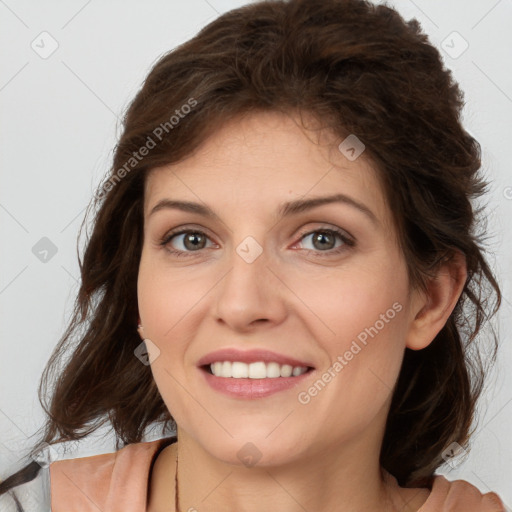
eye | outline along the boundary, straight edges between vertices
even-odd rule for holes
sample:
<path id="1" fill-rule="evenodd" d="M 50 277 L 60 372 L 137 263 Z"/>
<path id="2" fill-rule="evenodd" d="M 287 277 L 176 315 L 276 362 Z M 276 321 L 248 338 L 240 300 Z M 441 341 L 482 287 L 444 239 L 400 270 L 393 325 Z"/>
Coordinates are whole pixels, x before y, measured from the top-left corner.
<path id="1" fill-rule="evenodd" d="M 203 231 L 195 229 L 183 229 L 167 233 L 161 241 L 160 245 L 165 246 L 169 252 L 178 256 L 187 256 L 187 253 L 197 252 L 205 248 L 209 238 Z"/>
<path id="2" fill-rule="evenodd" d="M 310 239 L 311 248 L 306 247 L 305 250 L 321 257 L 335 255 L 347 250 L 349 248 L 355 246 L 355 241 L 344 232 L 338 229 L 332 228 L 322 228 L 315 230 L 302 233 L 299 244 L 306 245 L 304 241 Z M 212 242 L 206 233 L 198 229 L 179 229 L 167 233 L 160 242 L 161 246 L 165 247 L 167 251 L 176 256 L 193 256 L 194 252 L 200 253 L 202 249 L 214 247 L 219 247 Z M 337 241 L 341 242 L 336 245 Z"/>
<path id="3" fill-rule="evenodd" d="M 304 245 L 304 241 L 310 239 L 310 248 L 306 247 L 306 250 L 314 252 L 319 256 L 328 256 L 339 253 L 346 250 L 351 247 L 355 246 L 355 241 L 342 231 L 340 230 L 331 228 L 327 229 L 321 229 L 307 232 L 301 235 L 301 244 Z M 336 245 L 337 239 L 342 243 Z M 320 253 L 327 253 L 325 254 L 318 254 Z"/>

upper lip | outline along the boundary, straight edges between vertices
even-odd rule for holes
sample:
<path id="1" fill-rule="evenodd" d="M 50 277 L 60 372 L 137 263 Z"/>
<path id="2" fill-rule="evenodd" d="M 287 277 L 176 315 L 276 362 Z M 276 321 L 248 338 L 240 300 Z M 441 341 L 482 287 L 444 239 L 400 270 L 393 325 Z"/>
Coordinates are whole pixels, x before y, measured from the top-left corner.
<path id="1" fill-rule="evenodd" d="M 267 362 L 275 362 L 281 365 L 287 364 L 292 366 L 313 367 L 312 364 L 284 355 L 276 353 L 272 351 L 264 349 L 255 349 L 243 351 L 233 348 L 226 348 L 212 352 L 202 357 L 198 362 L 198 366 L 204 366 L 216 362 L 230 361 L 233 362 L 237 361 L 247 363 L 247 364 L 260 361 Z"/>

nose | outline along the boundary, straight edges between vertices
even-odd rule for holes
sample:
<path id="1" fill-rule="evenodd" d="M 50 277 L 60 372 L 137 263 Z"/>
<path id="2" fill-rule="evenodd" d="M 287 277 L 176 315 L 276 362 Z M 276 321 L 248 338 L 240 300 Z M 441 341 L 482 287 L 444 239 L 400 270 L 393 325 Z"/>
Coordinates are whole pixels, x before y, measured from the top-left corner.
<path id="1" fill-rule="evenodd" d="M 258 325 L 276 325 L 284 321 L 287 313 L 286 302 L 287 288 L 283 283 L 276 266 L 264 250 L 252 262 L 256 248 L 253 241 L 253 246 L 241 244 L 231 254 L 229 260 L 229 269 L 216 288 L 214 312 L 217 322 L 225 324 L 234 330 L 241 332 L 251 331 Z M 249 247 L 249 251 L 244 250 Z"/>

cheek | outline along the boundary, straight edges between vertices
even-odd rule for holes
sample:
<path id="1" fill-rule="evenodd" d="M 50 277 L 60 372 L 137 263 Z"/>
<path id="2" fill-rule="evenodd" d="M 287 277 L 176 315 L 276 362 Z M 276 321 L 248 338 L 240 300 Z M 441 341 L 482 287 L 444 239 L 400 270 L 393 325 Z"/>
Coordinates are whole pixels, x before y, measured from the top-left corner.
<path id="1" fill-rule="evenodd" d="M 138 307 L 145 334 L 150 338 L 154 338 L 156 343 L 163 343 L 172 338 L 175 333 L 183 329 L 190 315 L 205 296 L 209 288 L 207 279 L 196 275 L 191 276 L 186 267 L 178 269 L 168 269 L 164 263 L 157 258 L 146 257 L 143 250 L 138 277 Z"/>
<path id="2" fill-rule="evenodd" d="M 139 268 L 138 283 L 138 301 L 139 313 L 144 330 L 144 336 L 158 347 L 158 355 L 150 365 L 154 380 L 166 406 L 171 413 L 182 410 L 185 406 L 182 402 L 183 390 L 179 383 L 184 382 L 183 369 L 183 355 L 185 351 L 187 340 L 187 335 L 183 330 L 186 323 L 187 313 L 191 310 L 193 303 L 197 301 L 192 293 L 184 293 L 194 288 L 190 286 L 190 280 L 180 278 L 178 273 L 166 271 L 161 268 L 161 264 L 153 258 L 148 257 L 143 251 Z"/>
<path id="3" fill-rule="evenodd" d="M 341 415 L 353 410 L 361 419 L 376 412 L 390 395 L 399 373 L 405 347 L 407 284 L 406 270 L 396 265 L 393 273 L 388 264 L 378 263 L 377 258 L 373 264 L 352 268 L 347 272 L 338 271 L 313 283 L 303 283 L 297 289 L 297 295 L 307 297 L 307 306 L 314 315 L 310 315 L 309 328 L 325 353 L 325 366 L 319 370 L 319 382 L 312 394 L 324 395 L 324 399 L 313 398 L 321 408 L 320 402 L 333 405 Z M 301 390 L 310 395 L 309 390 Z M 304 395 L 304 402 L 309 398 Z"/>
<path id="4" fill-rule="evenodd" d="M 366 329 L 371 329 L 376 324 L 377 331 L 390 332 L 392 327 L 396 330 L 404 317 L 405 303 L 408 294 L 406 269 L 401 262 L 383 253 L 375 253 L 353 265 L 333 269 L 309 278 L 298 274 L 292 279 L 294 292 L 310 310 L 310 317 L 316 319 L 318 339 L 330 340 L 329 344 L 335 349 L 342 349 L 347 341 L 355 338 L 361 333 L 364 342 Z"/>

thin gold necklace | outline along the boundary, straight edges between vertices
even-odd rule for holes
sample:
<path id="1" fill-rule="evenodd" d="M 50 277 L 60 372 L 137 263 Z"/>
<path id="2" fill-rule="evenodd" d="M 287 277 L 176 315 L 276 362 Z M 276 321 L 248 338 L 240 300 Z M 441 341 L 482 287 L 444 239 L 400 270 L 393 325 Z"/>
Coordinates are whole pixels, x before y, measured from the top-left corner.
<path id="1" fill-rule="evenodd" d="M 179 506 L 178 485 L 178 444 L 176 444 L 176 461 L 175 482 L 175 512 L 180 512 Z"/>

